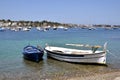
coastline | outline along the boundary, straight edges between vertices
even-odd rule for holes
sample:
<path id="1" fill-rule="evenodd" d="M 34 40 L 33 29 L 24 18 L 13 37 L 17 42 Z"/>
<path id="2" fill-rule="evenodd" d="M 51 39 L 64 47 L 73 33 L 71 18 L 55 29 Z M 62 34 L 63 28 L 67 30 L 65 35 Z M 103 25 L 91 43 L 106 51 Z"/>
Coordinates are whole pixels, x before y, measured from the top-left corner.
<path id="1" fill-rule="evenodd" d="M 3 73 L 1 74 L 0 72 L 0 80 L 120 80 L 120 70 L 118 69 L 114 70 L 113 70 L 105 72 L 98 72 L 96 73 L 90 72 L 83 74 L 84 73 L 80 74 L 80 72 L 73 73 L 69 72 L 70 73 L 63 73 L 65 72 L 61 73 L 52 73 L 52 76 L 51 74 L 47 75 L 48 74 L 43 74 L 42 76 L 38 74 L 41 72 L 37 71 L 39 72 L 34 72 L 28 73 L 30 72 L 26 73 L 22 72 L 17 72 L 17 75 L 15 72 L 14 74 L 12 73 L 7 72 L 9 73 Z"/>
<path id="2" fill-rule="evenodd" d="M 67 79 L 68 80 L 120 80 L 120 70 L 119 72 L 117 71 L 115 72 L 111 72 L 105 73 L 99 74 L 101 73 L 93 75 L 85 77 L 75 77 Z"/>
<path id="3" fill-rule="evenodd" d="M 7 20 L 3 19 L 1 20 L 0 21 L 0 31 L 5 31 L 7 29 L 14 31 L 30 31 L 30 29 L 34 27 L 35 28 L 38 30 L 42 30 L 41 29 L 45 31 L 51 29 L 52 27 L 53 30 L 57 30 L 59 28 L 63 28 L 61 29 L 67 30 L 69 28 L 80 28 L 84 29 L 95 30 L 97 28 L 103 28 L 107 30 L 116 29 L 120 29 L 120 25 L 116 25 L 104 24 L 80 24 L 66 23 L 54 22 L 45 20 L 41 21 L 23 21 L 25 20 L 17 21 L 13 21 L 9 19 Z"/>

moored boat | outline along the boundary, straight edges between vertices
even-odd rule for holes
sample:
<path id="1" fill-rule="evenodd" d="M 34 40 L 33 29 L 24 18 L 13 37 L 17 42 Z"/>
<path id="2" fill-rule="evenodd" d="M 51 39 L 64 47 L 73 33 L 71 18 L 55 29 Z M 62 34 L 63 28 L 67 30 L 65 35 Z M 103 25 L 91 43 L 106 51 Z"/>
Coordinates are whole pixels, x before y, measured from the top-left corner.
<path id="1" fill-rule="evenodd" d="M 44 54 L 44 50 L 39 46 L 37 47 L 29 45 L 23 48 L 23 55 L 25 59 L 33 61 L 38 62 L 41 60 L 42 60 L 43 54 Z"/>
<path id="2" fill-rule="evenodd" d="M 102 46 L 88 46 L 92 48 L 91 50 L 85 50 L 73 49 L 61 47 L 50 46 L 46 46 L 45 49 L 49 57 L 62 61 L 72 62 L 79 63 L 93 63 L 102 64 L 106 64 L 106 49 L 107 43 L 104 44 L 104 49 L 102 50 L 96 50 Z M 79 46 L 80 46 L 82 45 L 70 44 L 66 44 L 69 45 L 74 46 L 72 45 L 76 46 L 74 45 Z"/>
<path id="3" fill-rule="evenodd" d="M 5 28 L 4 27 L 0 27 L 0 32 L 6 31 L 5 30 Z"/>

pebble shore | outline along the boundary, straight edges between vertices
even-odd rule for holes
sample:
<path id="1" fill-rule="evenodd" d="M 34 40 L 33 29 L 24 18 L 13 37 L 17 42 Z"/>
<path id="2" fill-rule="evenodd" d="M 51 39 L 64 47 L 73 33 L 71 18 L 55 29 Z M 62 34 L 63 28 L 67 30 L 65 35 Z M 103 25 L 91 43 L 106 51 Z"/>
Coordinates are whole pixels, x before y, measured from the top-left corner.
<path id="1" fill-rule="evenodd" d="M 92 73 L 79 74 L 81 73 L 54 73 L 56 74 L 53 73 L 52 75 L 50 74 L 51 75 L 47 74 L 48 75 L 44 74 L 42 75 L 38 74 L 41 72 L 37 71 L 39 72 L 26 73 L 22 72 L 14 73 L 8 73 L 10 72 L 6 73 L 2 72 L 4 73 L 0 73 L 0 80 L 120 80 L 120 70 L 114 70 L 116 71 L 101 72 L 97 73 L 99 72 L 95 73 L 90 72 Z"/>

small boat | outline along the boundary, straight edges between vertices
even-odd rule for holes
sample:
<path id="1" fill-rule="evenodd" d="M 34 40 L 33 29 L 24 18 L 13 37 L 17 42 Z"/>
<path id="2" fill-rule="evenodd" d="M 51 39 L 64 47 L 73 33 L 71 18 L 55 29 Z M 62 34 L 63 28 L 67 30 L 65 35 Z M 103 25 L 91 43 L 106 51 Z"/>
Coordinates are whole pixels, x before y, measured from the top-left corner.
<path id="1" fill-rule="evenodd" d="M 23 26 L 23 31 L 30 31 L 30 28 L 24 27 Z"/>
<path id="2" fill-rule="evenodd" d="M 104 44 L 104 49 L 102 50 L 96 50 L 102 46 L 90 46 L 86 45 L 84 46 L 89 47 L 92 49 L 90 50 L 85 50 L 73 49 L 61 47 L 50 46 L 46 46 L 45 49 L 48 55 L 48 57 L 50 57 L 57 60 L 69 62 L 78 63 L 93 63 L 97 64 L 95 63 L 100 64 L 106 64 L 106 49 L 107 43 Z M 82 46 L 84 45 L 76 44 L 67 44 L 65 45 L 76 46 Z"/>
<path id="3" fill-rule="evenodd" d="M 23 55 L 25 59 L 33 61 L 38 62 L 41 60 L 42 60 L 43 54 L 44 54 L 44 50 L 39 46 L 36 47 L 34 46 L 29 45 L 23 48 Z"/>
<path id="4" fill-rule="evenodd" d="M 6 31 L 5 30 L 5 28 L 4 27 L 0 27 L 0 32 Z"/>

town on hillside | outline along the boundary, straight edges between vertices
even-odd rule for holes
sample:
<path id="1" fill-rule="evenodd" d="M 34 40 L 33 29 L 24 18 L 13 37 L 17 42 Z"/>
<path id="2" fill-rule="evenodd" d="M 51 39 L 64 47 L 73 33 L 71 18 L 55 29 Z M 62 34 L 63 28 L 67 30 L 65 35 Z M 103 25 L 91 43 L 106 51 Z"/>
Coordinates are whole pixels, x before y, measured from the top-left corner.
<path id="1" fill-rule="evenodd" d="M 53 22 L 45 20 L 41 21 L 26 21 L 22 20 L 18 21 L 13 21 L 9 19 L 8 20 L 2 19 L 0 21 L 0 31 L 6 31 L 4 30 L 9 29 L 13 31 L 20 31 L 20 30 L 24 31 L 28 31 L 33 27 L 34 27 L 38 30 L 44 30 L 45 31 L 50 29 L 51 27 L 53 30 L 57 30 L 59 28 L 63 28 L 61 29 L 67 30 L 69 28 L 79 28 L 93 30 L 97 28 L 113 29 L 117 29 L 120 28 L 120 25 L 116 25 L 102 24 L 92 24 L 88 25 L 84 24 L 79 24 L 65 23 Z"/>

